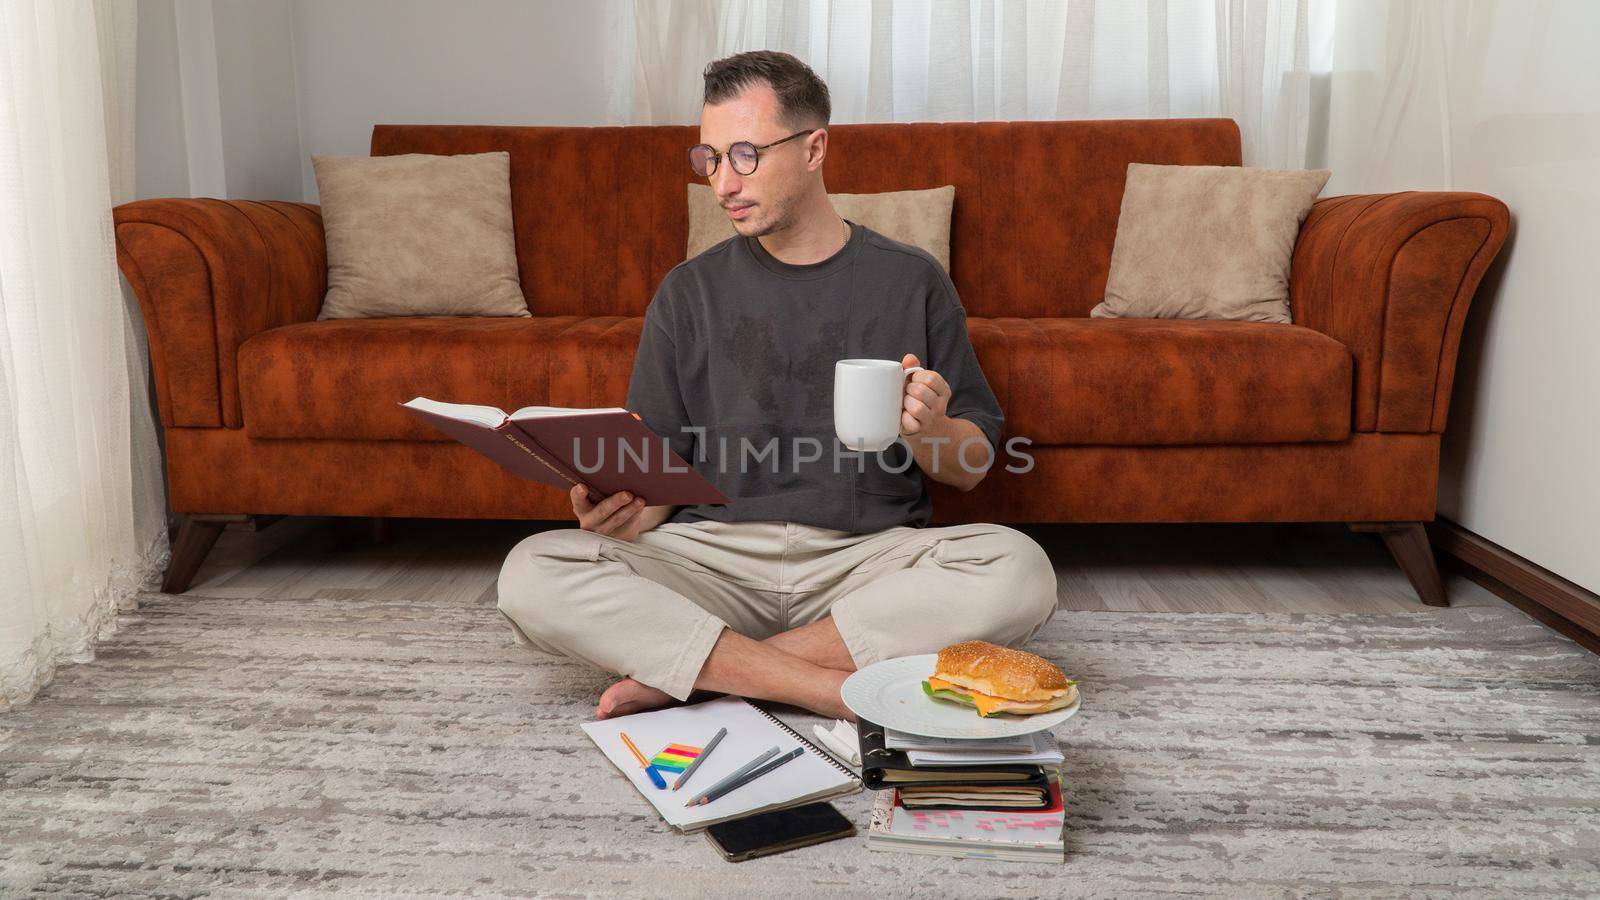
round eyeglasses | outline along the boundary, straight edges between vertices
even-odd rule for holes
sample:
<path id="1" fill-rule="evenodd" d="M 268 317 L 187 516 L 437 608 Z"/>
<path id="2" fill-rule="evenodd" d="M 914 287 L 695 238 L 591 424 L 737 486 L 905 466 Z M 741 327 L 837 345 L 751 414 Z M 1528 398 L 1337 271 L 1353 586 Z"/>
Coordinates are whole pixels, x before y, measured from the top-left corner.
<path id="1" fill-rule="evenodd" d="M 708 144 L 700 144 L 690 148 L 688 153 L 691 169 L 699 177 L 710 177 L 716 170 L 721 159 L 726 155 L 735 173 L 742 175 L 754 174 L 759 163 L 760 151 L 785 143 L 799 137 L 810 134 L 819 129 L 807 129 L 764 145 L 755 145 L 748 141 L 736 142 L 729 147 L 726 154 L 720 153 Z"/>

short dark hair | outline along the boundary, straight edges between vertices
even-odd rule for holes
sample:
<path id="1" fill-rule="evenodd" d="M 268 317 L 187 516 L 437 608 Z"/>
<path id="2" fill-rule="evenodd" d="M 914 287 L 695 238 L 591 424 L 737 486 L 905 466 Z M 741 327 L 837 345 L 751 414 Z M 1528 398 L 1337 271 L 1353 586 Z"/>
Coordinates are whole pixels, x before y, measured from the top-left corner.
<path id="1" fill-rule="evenodd" d="M 704 104 L 716 104 L 733 99 L 754 83 L 764 83 L 770 86 L 778 98 L 781 120 L 790 128 L 826 127 L 831 115 L 831 103 L 827 86 L 810 67 L 793 55 L 779 51 L 757 50 L 737 54 L 709 63 L 704 70 Z"/>

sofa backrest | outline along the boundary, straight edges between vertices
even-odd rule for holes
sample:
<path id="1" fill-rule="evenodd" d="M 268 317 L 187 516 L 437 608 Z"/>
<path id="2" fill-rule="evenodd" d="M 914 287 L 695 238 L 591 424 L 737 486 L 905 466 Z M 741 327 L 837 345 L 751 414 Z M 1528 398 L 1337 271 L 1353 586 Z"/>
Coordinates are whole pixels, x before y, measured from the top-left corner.
<path id="1" fill-rule="evenodd" d="M 950 272 L 970 316 L 1085 316 L 1103 294 L 1128 163 L 1240 165 L 1240 133 L 1231 119 L 1154 119 L 1150 120 L 860 124 L 832 126 L 824 179 L 830 193 L 860 193 L 956 186 Z M 376 125 L 371 154 L 509 152 L 517 248 L 523 290 L 534 315 L 641 315 L 664 275 L 685 257 L 687 238 L 686 185 L 693 180 L 685 150 L 698 141 L 698 126 L 540 127 Z"/>

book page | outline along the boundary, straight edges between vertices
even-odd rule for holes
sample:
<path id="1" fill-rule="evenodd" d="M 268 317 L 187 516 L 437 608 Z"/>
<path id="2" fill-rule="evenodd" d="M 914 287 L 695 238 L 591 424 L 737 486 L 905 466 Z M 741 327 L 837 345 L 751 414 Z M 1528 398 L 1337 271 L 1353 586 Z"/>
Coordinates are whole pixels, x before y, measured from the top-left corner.
<path id="1" fill-rule="evenodd" d="M 523 419 L 530 419 L 555 415 L 580 415 L 602 413 L 627 412 L 624 408 L 619 407 L 599 408 L 573 408 L 542 406 L 526 406 L 515 411 L 509 417 L 514 420 Z"/>
<path id="2" fill-rule="evenodd" d="M 497 407 L 482 405 L 449 403 L 422 397 L 417 397 L 401 405 L 449 418 L 481 425 L 488 428 L 496 428 L 506 420 L 506 414 Z"/>

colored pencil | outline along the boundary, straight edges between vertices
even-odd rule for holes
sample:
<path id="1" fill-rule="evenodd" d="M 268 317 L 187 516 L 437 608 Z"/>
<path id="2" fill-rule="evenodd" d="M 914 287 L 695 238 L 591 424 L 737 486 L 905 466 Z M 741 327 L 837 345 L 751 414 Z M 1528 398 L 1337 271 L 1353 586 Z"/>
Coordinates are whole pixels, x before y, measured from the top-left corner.
<path id="1" fill-rule="evenodd" d="M 649 762 L 638 749 L 625 732 L 619 732 L 621 739 L 639 762 L 654 785 L 658 788 L 665 789 L 667 784 L 660 774 Z"/>
<path id="2" fill-rule="evenodd" d="M 787 754 L 771 760 L 754 770 L 746 774 L 734 783 L 710 791 L 693 805 L 703 805 L 714 801 L 722 796 L 748 784 L 801 755 L 805 750 L 801 747 L 796 747 Z"/>
<path id="3" fill-rule="evenodd" d="M 675 781 L 672 787 L 674 791 L 678 790 L 696 770 L 727 733 L 727 729 L 723 726 L 702 750 L 697 758 L 683 772 Z"/>
<path id="4" fill-rule="evenodd" d="M 712 791 L 734 782 L 744 775 L 758 768 L 765 762 L 779 753 L 779 747 L 775 745 L 762 754 L 718 782 L 706 791 L 687 802 L 684 806 L 698 805 L 704 797 Z"/>

